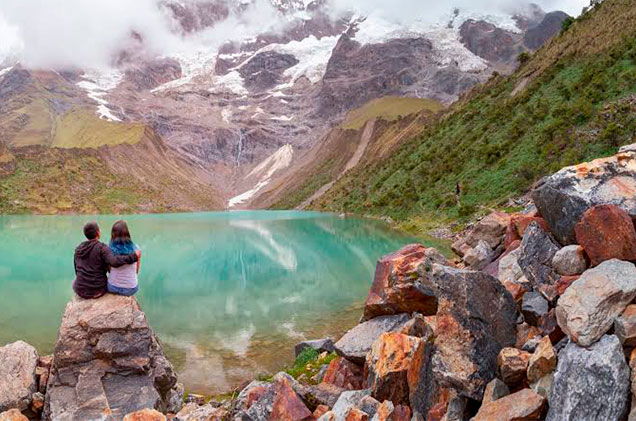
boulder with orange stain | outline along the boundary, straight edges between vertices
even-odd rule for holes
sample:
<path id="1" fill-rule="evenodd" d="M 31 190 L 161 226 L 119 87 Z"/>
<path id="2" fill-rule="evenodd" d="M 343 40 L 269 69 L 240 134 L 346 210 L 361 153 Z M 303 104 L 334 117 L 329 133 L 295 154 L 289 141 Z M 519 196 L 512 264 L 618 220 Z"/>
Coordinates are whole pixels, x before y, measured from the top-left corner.
<path id="1" fill-rule="evenodd" d="M 166 421 L 167 419 L 165 415 L 153 409 L 145 409 L 143 410 L 137 411 L 126 415 L 123 419 L 123 421 Z"/>
<path id="2" fill-rule="evenodd" d="M 286 376 L 278 376 L 275 381 L 273 388 L 274 394 L 274 399 L 271 414 L 269 420 L 286 421 L 305 421 L 314 420 L 313 415 L 302 400 L 297 394 L 292 387 L 291 382 Z"/>
<path id="3" fill-rule="evenodd" d="M 465 397 L 476 400 L 481 400 L 486 384 L 495 377 L 497 366 L 497 356 L 502 348 L 513 345 L 516 340 L 516 329 L 517 309 L 512 297 L 505 289 L 498 280 L 484 273 L 434 265 L 431 272 L 431 277 L 434 281 L 439 295 L 439 306 L 436 323 L 436 335 L 434 343 L 421 348 L 414 356 L 409 381 L 411 408 L 421 414 L 427 414 L 435 405 L 439 404 L 443 390 L 448 388 Z"/>
<path id="4" fill-rule="evenodd" d="M 546 399 L 542 396 L 534 392 L 530 389 L 523 389 L 523 390 L 488 403 L 482 406 L 477 414 L 472 421 L 489 421 L 498 420 L 502 421 L 531 420 L 540 420 L 544 414 L 546 406 Z"/>
<path id="5" fill-rule="evenodd" d="M 531 195 L 539 211 L 560 243 L 564 245 L 576 243 L 574 228 L 586 210 L 594 206 L 608 204 L 617 205 L 629 214 L 631 218 L 636 217 L 636 150 L 627 148 L 613 156 L 599 159 L 586 163 L 564 168 L 551 176 L 544 179 Z"/>
<path id="6" fill-rule="evenodd" d="M 338 357 L 331 361 L 323 378 L 323 383 L 331 384 L 343 389 L 350 390 L 358 390 L 362 389 L 362 371 L 360 367 L 342 357 Z"/>
<path id="7" fill-rule="evenodd" d="M 447 260 L 436 250 L 432 248 L 426 248 L 419 244 L 413 244 L 404 247 L 399 251 L 385 256 L 378 261 L 373 283 L 365 303 L 363 319 L 368 320 L 377 316 L 416 312 L 426 315 L 434 315 L 437 310 L 437 300 L 433 289 L 424 282 L 419 272 L 422 265 L 430 265 L 434 263 L 446 264 Z"/>
<path id="8" fill-rule="evenodd" d="M 409 385 L 407 374 L 411 368 L 417 353 L 421 353 L 427 342 L 422 339 L 398 333 L 384 333 L 374 344 L 366 360 L 367 378 L 366 385 L 371 391 L 372 396 L 379 401 L 389 400 L 396 404 L 409 403 Z"/>
<path id="9" fill-rule="evenodd" d="M 605 261 L 615 258 L 621 260 L 636 261 L 636 232 L 630 215 L 618 206 L 612 205 L 600 205 L 588 209 L 583 215 L 581 219 L 575 226 L 576 241 L 582 246 L 590 260 L 592 266 L 596 266 Z"/>

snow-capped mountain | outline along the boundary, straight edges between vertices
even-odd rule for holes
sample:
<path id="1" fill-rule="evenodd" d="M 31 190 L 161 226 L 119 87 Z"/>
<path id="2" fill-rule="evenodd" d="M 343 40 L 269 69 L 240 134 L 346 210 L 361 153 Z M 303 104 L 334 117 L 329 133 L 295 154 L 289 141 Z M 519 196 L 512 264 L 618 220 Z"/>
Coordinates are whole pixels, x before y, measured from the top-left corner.
<path id="1" fill-rule="evenodd" d="M 318 145 L 331 128 L 349 111 L 377 98 L 392 95 L 427 98 L 450 104 L 471 87 L 489 78 L 493 71 L 504 72 L 514 69 L 519 53 L 536 49 L 560 30 L 561 21 L 568 15 L 558 12 L 547 14 L 534 5 L 515 15 L 486 15 L 450 8 L 448 14 L 436 22 L 414 19 L 406 23 L 398 23 L 374 14 L 362 16 L 354 12 L 335 15 L 327 0 L 270 0 L 278 19 L 263 30 L 253 27 L 239 28 L 240 39 L 222 39 L 215 35 L 251 22 L 247 17 L 256 3 L 249 0 L 162 0 L 158 5 L 170 20 L 172 31 L 184 40 L 196 40 L 183 49 L 160 56 L 150 54 L 145 47 L 147 42 L 142 33 L 132 32 L 107 70 L 77 69 L 58 69 L 36 72 L 11 61 L 0 72 L 0 102 L 6 102 L 21 92 L 21 78 L 11 78 L 11 72 L 35 72 L 46 100 L 46 112 L 56 118 L 75 108 L 88 109 L 102 120 L 124 124 L 143 124 L 150 127 L 173 149 L 195 165 L 212 171 L 229 206 L 246 206 L 278 175 L 291 170 L 294 161 Z M 27 126 L 16 123 L 23 108 L 9 109 L 0 105 L 0 112 L 5 113 L 1 130 L 10 148 L 21 147 L 18 133 Z M 40 101 L 38 91 L 33 91 L 26 101 Z"/>

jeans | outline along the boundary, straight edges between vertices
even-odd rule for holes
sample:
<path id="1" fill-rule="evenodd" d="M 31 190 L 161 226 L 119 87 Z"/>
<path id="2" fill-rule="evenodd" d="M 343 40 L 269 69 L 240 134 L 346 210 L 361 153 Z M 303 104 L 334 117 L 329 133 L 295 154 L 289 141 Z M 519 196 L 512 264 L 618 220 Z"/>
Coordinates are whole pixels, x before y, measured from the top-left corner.
<path id="1" fill-rule="evenodd" d="M 123 288 L 112 285 L 109 282 L 107 285 L 107 289 L 109 293 L 125 296 L 131 296 L 135 294 L 138 290 L 138 286 L 137 286 L 133 288 Z"/>

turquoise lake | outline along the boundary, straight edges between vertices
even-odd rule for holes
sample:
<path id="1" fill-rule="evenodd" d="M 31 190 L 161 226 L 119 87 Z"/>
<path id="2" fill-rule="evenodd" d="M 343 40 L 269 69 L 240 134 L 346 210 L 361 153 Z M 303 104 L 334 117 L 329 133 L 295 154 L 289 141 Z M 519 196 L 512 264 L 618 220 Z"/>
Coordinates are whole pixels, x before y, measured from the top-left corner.
<path id="1" fill-rule="evenodd" d="M 293 345 L 301 340 L 340 334 L 357 323 L 379 257 L 415 240 L 390 229 L 382 222 L 310 212 L 283 211 L 279 212 L 246 211 L 212 213 L 126 216 L 134 240 L 143 251 L 138 299 L 187 390 L 200 393 L 222 393 L 255 375 L 274 372 L 293 361 Z M 0 345 L 20 339 L 35 345 L 42 354 L 52 352 L 65 303 L 72 297 L 74 247 L 83 240 L 81 229 L 84 222 L 97 219 L 102 229 L 102 240 L 107 241 L 112 223 L 122 216 L 0 216 Z"/>

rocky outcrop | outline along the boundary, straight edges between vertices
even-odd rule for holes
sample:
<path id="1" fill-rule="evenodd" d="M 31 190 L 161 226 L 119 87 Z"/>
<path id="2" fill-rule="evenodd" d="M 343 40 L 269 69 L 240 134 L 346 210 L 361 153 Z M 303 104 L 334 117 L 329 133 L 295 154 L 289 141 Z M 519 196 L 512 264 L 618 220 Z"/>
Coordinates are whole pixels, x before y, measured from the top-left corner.
<path id="1" fill-rule="evenodd" d="M 32 395 L 38 391 L 38 387 L 36 381 L 36 371 L 38 360 L 38 354 L 34 347 L 22 341 L 18 341 L 0 348 L 0 413 L 12 409 L 25 410 L 30 406 L 32 399 Z"/>
<path id="2" fill-rule="evenodd" d="M 636 215 L 636 150 L 626 148 L 618 154 L 607 158 L 603 158 L 563 169 L 551 176 L 544 179 L 532 195 L 535 204 L 549 226 L 551 231 L 561 244 L 567 245 L 576 243 L 574 228 L 588 208 L 598 205 L 611 204 L 619 207 L 627 212 L 633 219 Z"/>
<path id="3" fill-rule="evenodd" d="M 86 300 L 76 297 L 68 304 L 64 313 L 56 344 L 46 398 L 44 418 L 56 420 L 85 419 L 119 420 L 126 414 L 142 409 L 151 408 L 168 411 L 168 403 L 177 380 L 172 366 L 163 354 L 161 346 L 149 325 L 135 298 L 108 294 L 100 299 Z"/>
<path id="4" fill-rule="evenodd" d="M 547 417 L 547 421 L 580 420 L 617 420 L 626 412 L 629 390 L 630 371 L 626 362 L 621 345 L 617 337 L 613 336 L 605 336 L 596 343 L 588 348 L 581 347 L 574 343 L 568 344 L 559 354 L 559 361 L 554 378 L 554 383 L 549 399 L 550 408 Z"/>
<path id="5" fill-rule="evenodd" d="M 582 346 L 590 346 L 608 331 L 616 319 L 636 296 L 636 267 L 632 263 L 615 260 L 609 260 L 596 267 L 587 271 L 565 291 L 559 300 L 556 309 L 556 315 L 559 326 L 572 340 Z"/>
<path id="6" fill-rule="evenodd" d="M 377 264 L 374 279 L 365 303 L 363 319 L 367 320 L 378 316 L 416 312 L 426 315 L 434 315 L 437 310 L 437 299 L 431 286 L 424 283 L 422 277 L 419 272 L 435 263 L 447 264 L 446 259 L 436 250 L 432 248 L 426 248 L 418 244 L 413 244 L 406 246 L 394 253 L 382 257 Z"/>
<path id="7" fill-rule="evenodd" d="M 436 286 L 439 302 L 435 340 L 433 350 L 418 361 L 410 379 L 421 387 L 410 389 L 417 391 L 411 400 L 411 409 L 425 415 L 442 397 L 442 389 L 446 388 L 471 399 L 481 399 L 486 385 L 495 377 L 497 366 L 497 356 L 502 348 L 514 344 L 516 337 L 516 309 L 512 297 L 496 279 L 482 272 L 464 270 L 438 265 L 434 265 L 430 275 Z"/>

